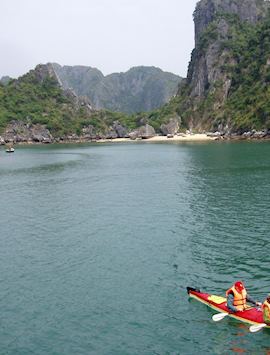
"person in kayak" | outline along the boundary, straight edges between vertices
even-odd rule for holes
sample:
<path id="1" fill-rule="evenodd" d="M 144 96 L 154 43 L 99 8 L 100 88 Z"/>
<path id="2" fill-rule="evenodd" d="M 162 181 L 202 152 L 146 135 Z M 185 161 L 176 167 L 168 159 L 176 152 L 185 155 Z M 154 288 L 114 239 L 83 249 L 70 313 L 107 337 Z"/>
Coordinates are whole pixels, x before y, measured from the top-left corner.
<path id="1" fill-rule="evenodd" d="M 269 293 L 266 299 L 263 304 L 262 309 L 263 307 L 263 316 L 264 322 L 268 325 L 270 325 L 270 295 Z"/>
<path id="2" fill-rule="evenodd" d="M 247 292 L 244 285 L 242 281 L 237 281 L 231 288 L 226 291 L 227 303 L 228 310 L 234 313 L 238 311 L 243 311 L 247 308 L 248 308 L 247 302 L 251 303 L 257 306 L 263 305 L 259 302 L 254 301 L 247 293 Z"/>

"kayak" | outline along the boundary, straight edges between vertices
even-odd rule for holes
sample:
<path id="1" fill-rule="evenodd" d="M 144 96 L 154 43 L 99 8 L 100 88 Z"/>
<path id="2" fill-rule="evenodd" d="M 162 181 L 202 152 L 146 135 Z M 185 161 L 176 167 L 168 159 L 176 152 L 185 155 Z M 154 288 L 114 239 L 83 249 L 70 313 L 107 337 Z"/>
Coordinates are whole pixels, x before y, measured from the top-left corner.
<path id="1" fill-rule="evenodd" d="M 189 287 L 187 287 L 187 291 L 190 297 L 195 299 L 202 303 L 219 312 L 228 313 L 228 316 L 242 322 L 255 325 L 260 325 L 264 324 L 262 308 L 250 307 L 243 311 L 239 311 L 235 313 L 231 313 L 227 307 L 226 297 L 224 297 L 201 292 L 200 290 Z M 266 326 L 266 328 L 270 328 L 270 326 Z"/>

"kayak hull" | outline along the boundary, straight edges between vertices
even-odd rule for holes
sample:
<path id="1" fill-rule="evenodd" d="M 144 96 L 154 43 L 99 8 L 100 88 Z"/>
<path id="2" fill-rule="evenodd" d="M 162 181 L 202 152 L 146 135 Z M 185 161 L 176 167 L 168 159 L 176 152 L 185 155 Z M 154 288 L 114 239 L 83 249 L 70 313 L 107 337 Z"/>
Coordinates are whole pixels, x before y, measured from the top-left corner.
<path id="1" fill-rule="evenodd" d="M 261 309 L 255 307 L 251 307 L 241 312 L 239 311 L 235 313 L 231 313 L 227 307 L 226 298 L 201 292 L 200 290 L 189 287 L 188 286 L 187 290 L 189 297 L 193 298 L 215 310 L 219 312 L 224 312 L 228 313 L 228 316 L 242 322 L 254 325 L 262 324 L 264 323 L 263 318 L 263 313 Z M 270 328 L 268 325 L 267 328 Z"/>

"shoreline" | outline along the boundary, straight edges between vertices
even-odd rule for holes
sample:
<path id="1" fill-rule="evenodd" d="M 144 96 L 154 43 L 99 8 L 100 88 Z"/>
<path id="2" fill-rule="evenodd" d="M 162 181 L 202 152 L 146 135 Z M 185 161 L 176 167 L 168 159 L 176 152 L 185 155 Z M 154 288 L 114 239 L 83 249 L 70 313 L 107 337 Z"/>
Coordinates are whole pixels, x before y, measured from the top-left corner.
<path id="1" fill-rule="evenodd" d="M 4 147 L 9 144 L 16 145 L 40 145 L 63 144 L 72 144 L 95 143 L 125 143 L 132 142 L 136 143 L 141 142 L 186 142 L 212 141 L 220 139 L 216 137 L 211 137 L 206 134 L 179 134 L 172 137 L 162 136 L 157 135 L 152 137 L 146 138 L 138 138 L 134 139 L 128 138 L 111 138 L 89 139 L 79 138 L 61 139 L 57 139 L 50 141 L 31 141 L 33 140 L 16 142 L 16 141 L 11 142 L 11 141 L 0 144 Z"/>
<path id="2" fill-rule="evenodd" d="M 148 138 L 141 139 L 143 138 L 141 138 L 133 140 L 129 138 L 123 138 L 105 139 L 101 139 L 96 141 L 96 143 L 117 142 L 169 142 L 178 142 L 185 141 L 189 142 L 196 141 L 214 141 L 218 139 L 217 137 L 211 137 L 206 134 L 183 134 L 181 135 L 174 135 L 173 137 L 161 136 L 155 136 Z"/>
<path id="3" fill-rule="evenodd" d="M 50 141 L 30 141 L 11 142 L 11 141 L 0 144 L 0 146 L 6 147 L 8 144 L 17 145 L 33 145 L 70 144 L 81 144 L 100 143 L 98 144 L 107 143 L 135 143 L 144 142 L 148 143 L 179 142 L 206 142 L 217 141 L 221 142 L 244 141 L 265 141 L 270 140 L 270 136 L 258 137 L 249 137 L 241 135 L 229 136 L 223 136 L 209 135 L 205 133 L 201 133 L 187 134 L 182 133 L 172 136 L 161 136 L 157 135 L 152 137 L 146 138 L 138 138 L 134 139 L 128 138 L 110 138 L 90 139 L 78 138 L 62 139 L 58 139 Z"/>

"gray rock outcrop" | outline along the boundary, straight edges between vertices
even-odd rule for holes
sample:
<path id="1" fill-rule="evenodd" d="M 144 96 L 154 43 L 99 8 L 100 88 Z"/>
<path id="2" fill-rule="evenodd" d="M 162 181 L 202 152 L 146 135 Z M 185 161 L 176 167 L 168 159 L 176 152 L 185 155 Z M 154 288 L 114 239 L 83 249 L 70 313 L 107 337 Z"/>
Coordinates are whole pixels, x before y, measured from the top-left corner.
<path id="1" fill-rule="evenodd" d="M 113 129 L 116 133 L 117 134 L 117 138 L 123 138 L 127 137 L 127 131 L 126 127 L 122 126 L 118 121 L 115 121 L 113 124 Z"/>
<path id="2" fill-rule="evenodd" d="M 163 135 L 175 135 L 179 130 L 181 122 L 181 118 L 179 116 L 177 117 L 171 118 L 167 124 L 162 124 L 160 128 L 161 131 Z"/>
<path id="3" fill-rule="evenodd" d="M 6 128 L 3 134 L 2 133 L 2 138 L 5 143 L 11 142 L 18 143 L 29 143 L 33 142 L 44 143 L 52 143 L 54 139 L 48 129 L 44 125 L 38 124 L 34 125 L 19 121 L 11 121 Z"/>
<path id="4" fill-rule="evenodd" d="M 155 136 L 156 134 L 155 130 L 151 125 L 147 124 L 146 125 L 139 128 L 139 134 L 142 139 L 147 139 Z"/>
<path id="5" fill-rule="evenodd" d="M 155 130 L 151 125 L 147 124 L 145 125 L 138 128 L 138 129 L 131 132 L 129 134 L 130 139 L 135 139 L 139 138 L 144 139 L 148 139 L 154 137 L 156 134 Z"/>

